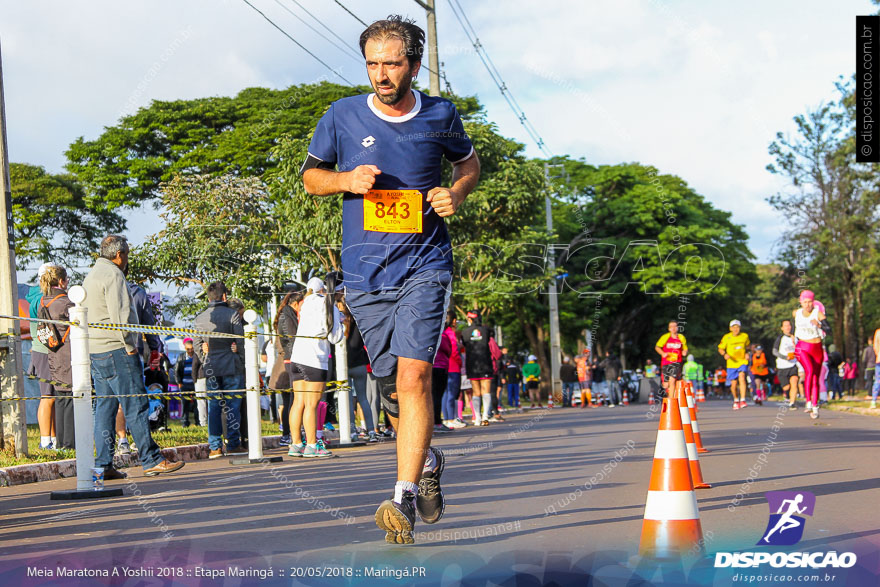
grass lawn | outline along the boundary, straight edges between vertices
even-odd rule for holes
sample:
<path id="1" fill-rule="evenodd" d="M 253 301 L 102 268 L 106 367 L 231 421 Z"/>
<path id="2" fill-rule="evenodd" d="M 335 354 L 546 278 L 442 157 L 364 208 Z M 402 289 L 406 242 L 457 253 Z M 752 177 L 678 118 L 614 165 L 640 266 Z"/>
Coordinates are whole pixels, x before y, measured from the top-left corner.
<path id="1" fill-rule="evenodd" d="M 38 424 L 28 425 L 28 443 L 29 455 L 25 457 L 16 457 L 11 450 L 0 451 L 0 467 L 7 467 L 16 465 L 54 461 L 75 458 L 75 450 L 48 450 L 39 448 L 40 438 Z M 207 429 L 199 426 L 191 426 L 185 429 L 178 420 L 169 419 L 169 429 L 152 433 L 153 438 L 161 448 L 165 448 L 203 443 L 207 443 L 208 439 Z M 262 436 L 278 435 L 278 424 L 262 421 Z"/>

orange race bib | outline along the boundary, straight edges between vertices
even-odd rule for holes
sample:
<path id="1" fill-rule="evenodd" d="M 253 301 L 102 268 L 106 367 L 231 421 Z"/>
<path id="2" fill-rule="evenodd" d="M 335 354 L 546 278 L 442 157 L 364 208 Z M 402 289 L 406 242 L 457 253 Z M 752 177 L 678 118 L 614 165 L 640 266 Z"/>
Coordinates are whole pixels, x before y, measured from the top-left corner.
<path id="1" fill-rule="evenodd" d="M 392 233 L 422 233 L 422 212 L 423 196 L 419 190 L 369 190 L 363 197 L 364 230 L 370 231 Z"/>

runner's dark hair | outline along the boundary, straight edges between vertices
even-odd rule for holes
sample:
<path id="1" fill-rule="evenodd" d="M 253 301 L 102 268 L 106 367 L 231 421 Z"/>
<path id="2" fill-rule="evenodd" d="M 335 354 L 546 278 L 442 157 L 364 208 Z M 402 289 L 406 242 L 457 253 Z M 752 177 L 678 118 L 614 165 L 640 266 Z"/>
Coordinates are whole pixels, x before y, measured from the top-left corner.
<path id="1" fill-rule="evenodd" d="M 365 46 L 368 40 L 373 39 L 383 40 L 393 38 L 403 41 L 405 51 L 410 67 L 417 63 L 421 62 L 424 48 L 425 32 L 410 19 L 405 19 L 399 15 L 389 15 L 387 19 L 374 22 L 365 29 L 360 36 L 359 43 L 362 53 L 365 58 Z"/>
<path id="2" fill-rule="evenodd" d="M 327 324 L 327 333 L 328 337 L 334 328 L 334 314 L 336 299 L 335 293 L 337 285 L 341 280 L 341 275 L 336 271 L 330 271 L 325 278 L 325 308 Z"/>

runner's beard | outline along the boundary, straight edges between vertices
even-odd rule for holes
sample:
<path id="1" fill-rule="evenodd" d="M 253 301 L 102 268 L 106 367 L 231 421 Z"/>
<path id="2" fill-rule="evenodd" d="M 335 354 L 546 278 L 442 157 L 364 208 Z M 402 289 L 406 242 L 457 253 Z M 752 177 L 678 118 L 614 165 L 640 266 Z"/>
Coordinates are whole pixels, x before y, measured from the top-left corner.
<path id="1" fill-rule="evenodd" d="M 390 81 L 386 84 L 384 84 L 380 87 L 386 88 L 391 87 L 396 91 L 390 94 L 383 94 L 379 92 L 379 85 L 375 83 L 374 88 L 376 92 L 376 97 L 384 104 L 389 105 L 393 105 L 397 103 L 410 91 L 411 83 L 402 84 L 399 86 L 394 86 Z"/>

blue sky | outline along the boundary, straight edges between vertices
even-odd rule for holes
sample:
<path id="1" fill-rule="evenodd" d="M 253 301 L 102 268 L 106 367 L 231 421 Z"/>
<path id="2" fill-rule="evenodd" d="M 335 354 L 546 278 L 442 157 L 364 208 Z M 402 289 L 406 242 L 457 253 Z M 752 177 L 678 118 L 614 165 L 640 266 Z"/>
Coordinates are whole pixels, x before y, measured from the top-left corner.
<path id="1" fill-rule="evenodd" d="M 501 14 L 495 1 L 460 0 L 481 40 L 519 102 L 554 154 L 568 154 L 596 164 L 636 161 L 657 166 L 662 172 L 677 174 L 718 207 L 732 212 L 734 221 L 744 225 L 751 238 L 747 244 L 761 262 L 770 260 L 785 221 L 766 204 L 765 198 L 786 185 L 765 170 L 768 145 L 777 131 L 792 131 L 791 117 L 835 97 L 834 81 L 854 73 L 854 15 L 877 12 L 869 1 L 690 2 L 630 1 L 585 2 L 506 0 Z M 93 138 L 124 113 L 154 100 L 230 95 L 250 86 L 280 87 L 313 81 L 328 72 L 239 0 L 157 0 L 135 3 L 0 0 L 0 24 L 10 160 L 42 165 L 52 172 L 63 169 L 65 148 L 78 136 Z M 478 94 L 502 134 L 526 143 L 528 155 L 540 155 L 482 67 L 445 0 L 437 0 L 439 51 L 448 78 L 457 94 Z M 360 84 L 366 80 L 362 65 L 316 35 L 272 0 L 251 1 L 344 76 Z M 354 46 L 362 26 L 330 0 L 297 0 Z M 342 0 L 355 14 L 368 21 L 394 13 L 408 14 L 424 24 L 424 12 L 411 0 Z M 131 213 L 129 235 L 136 244 L 160 229 L 157 213 L 147 210 Z M 309 20 L 291 0 L 277 1 Z M 419 79 L 427 87 L 427 71 Z"/>

